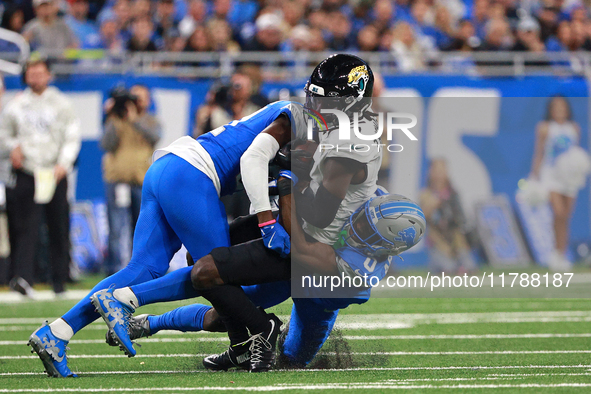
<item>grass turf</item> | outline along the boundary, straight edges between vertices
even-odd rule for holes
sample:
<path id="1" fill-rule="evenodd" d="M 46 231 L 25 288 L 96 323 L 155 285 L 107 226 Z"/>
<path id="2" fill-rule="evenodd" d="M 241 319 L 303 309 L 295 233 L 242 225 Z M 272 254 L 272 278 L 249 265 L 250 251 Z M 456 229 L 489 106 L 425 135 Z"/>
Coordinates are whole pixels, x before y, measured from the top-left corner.
<path id="1" fill-rule="evenodd" d="M 502 299 L 392 299 L 376 298 L 361 306 L 353 306 L 343 311 L 339 319 L 347 328 L 339 330 L 343 338 L 330 339 L 314 366 L 324 368 L 292 371 L 275 371 L 264 374 L 250 374 L 242 372 L 209 373 L 201 365 L 202 355 L 224 350 L 227 345 L 222 334 L 198 333 L 175 334 L 166 331 L 144 341 L 136 357 L 130 359 L 103 343 L 105 329 L 100 321 L 79 332 L 70 345 L 70 367 L 81 376 L 77 379 L 49 379 L 42 374 L 41 362 L 28 352 L 25 343 L 29 335 L 44 319 L 59 316 L 73 305 L 73 301 L 22 302 L 2 305 L 0 309 L 0 392 L 54 391 L 71 392 L 124 392 L 243 391 L 336 392 L 345 390 L 356 392 L 383 392 L 393 390 L 433 393 L 461 392 L 544 393 L 591 393 L 591 302 L 586 300 Z M 140 313 L 161 313 L 186 302 L 153 305 L 142 308 Z M 285 303 L 272 310 L 279 315 L 289 315 L 290 303 Z M 384 328 L 387 322 L 403 322 L 402 328 Z"/>

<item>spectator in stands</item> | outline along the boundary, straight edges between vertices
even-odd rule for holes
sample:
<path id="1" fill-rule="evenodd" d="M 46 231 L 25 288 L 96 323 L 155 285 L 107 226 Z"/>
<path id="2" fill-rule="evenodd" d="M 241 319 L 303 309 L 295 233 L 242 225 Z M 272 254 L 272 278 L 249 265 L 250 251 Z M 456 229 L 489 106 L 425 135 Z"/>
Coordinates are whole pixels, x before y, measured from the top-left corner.
<path id="1" fill-rule="evenodd" d="M 459 196 L 450 182 L 445 159 L 433 159 L 429 167 L 427 186 L 421 193 L 420 200 L 420 205 L 424 212 L 428 227 L 427 238 L 430 265 L 430 269 L 434 272 L 443 272 L 451 274 L 459 274 L 472 272 L 476 269 L 476 265 L 471 255 L 465 232 L 465 220 Z"/>
<path id="2" fill-rule="evenodd" d="M 151 11 L 152 5 L 150 0 L 134 0 L 132 10 L 133 18 L 150 17 L 151 15 Z"/>
<path id="3" fill-rule="evenodd" d="M 361 29 L 357 37 L 357 46 L 360 51 L 377 51 L 379 47 L 379 33 L 377 29 L 372 25 L 368 25 Z"/>
<path id="4" fill-rule="evenodd" d="M 424 69 L 425 68 L 423 48 L 420 46 L 415 37 L 415 33 L 411 25 L 406 22 L 398 22 L 394 28 L 392 46 L 391 50 L 396 60 L 399 70 L 403 72 L 410 72 Z"/>
<path id="5" fill-rule="evenodd" d="M 546 43 L 546 47 L 548 51 L 553 52 L 568 51 L 572 44 L 572 32 L 570 24 L 568 21 L 561 21 L 557 28 L 557 33 L 555 37 L 550 37 Z"/>
<path id="6" fill-rule="evenodd" d="M 231 0 L 214 0 L 213 3 L 212 17 L 220 19 L 227 20 L 229 14 L 232 7 L 232 5 Z"/>
<path id="7" fill-rule="evenodd" d="M 95 24 L 88 20 L 89 5 L 88 0 L 73 0 L 69 2 L 69 13 L 65 18 L 65 22 L 76 36 L 77 40 L 80 44 L 80 48 L 85 49 L 94 49 L 100 47 L 100 34 Z"/>
<path id="8" fill-rule="evenodd" d="M 230 26 L 226 20 L 216 19 L 211 19 L 207 24 L 207 31 L 209 39 L 209 44 L 212 51 L 221 52 L 236 52 L 240 51 L 240 47 L 236 42 L 232 40 L 232 32 Z"/>
<path id="9" fill-rule="evenodd" d="M 168 30 L 176 28 L 175 13 L 175 7 L 174 0 L 158 0 L 156 7 L 156 11 L 154 16 L 155 26 L 155 32 L 159 37 L 163 37 L 167 34 Z"/>
<path id="10" fill-rule="evenodd" d="M 137 99 L 129 100 L 120 105 L 111 97 L 105 104 L 105 110 L 107 114 L 101 146 L 105 152 L 103 159 L 103 177 L 105 182 L 109 228 L 108 252 L 104 267 L 107 275 L 111 275 L 122 268 L 122 257 L 121 238 L 124 233 L 124 228 L 127 223 L 131 224 L 129 233 L 132 237 L 140 210 L 142 187 L 144 176 L 151 162 L 151 157 L 155 146 L 161 136 L 161 126 L 159 121 L 149 113 L 151 102 L 150 91 L 145 85 L 135 85 L 128 92 Z"/>
<path id="11" fill-rule="evenodd" d="M 132 36 L 127 45 L 127 50 L 131 52 L 153 52 L 157 51 L 156 45 L 152 39 L 154 27 L 152 21 L 148 18 L 145 17 L 134 20 L 132 27 Z"/>
<path id="12" fill-rule="evenodd" d="M 180 34 L 184 38 L 188 38 L 193 33 L 197 26 L 205 24 L 206 17 L 207 13 L 205 1 L 201 0 L 191 0 L 189 4 L 189 8 L 188 13 L 180 22 L 178 26 Z"/>
<path id="13" fill-rule="evenodd" d="M 121 33 L 124 40 L 127 41 L 131 38 L 132 32 L 132 27 L 133 17 L 130 0 L 118 0 L 113 7 L 112 11 L 117 19 L 118 25 Z"/>
<path id="14" fill-rule="evenodd" d="M 164 38 L 164 50 L 171 52 L 182 52 L 186 45 L 186 40 L 182 37 L 177 29 L 170 29 L 167 34 Z"/>
<path id="15" fill-rule="evenodd" d="M 195 29 L 187 41 L 186 46 L 184 52 L 202 52 L 209 51 L 211 48 L 209 44 L 209 39 L 207 35 L 207 31 L 204 26 L 199 25 Z"/>
<path id="16" fill-rule="evenodd" d="M 301 24 L 296 26 L 291 29 L 288 39 L 283 46 L 283 50 L 289 52 L 293 51 L 295 52 L 302 51 L 306 51 L 310 50 L 310 42 L 312 38 L 310 28 L 306 25 Z"/>
<path id="17" fill-rule="evenodd" d="M 329 26 L 327 14 L 323 10 L 317 9 L 319 10 L 312 10 L 308 15 L 308 25 L 312 28 L 316 28 L 322 30 L 326 29 Z"/>
<path id="18" fill-rule="evenodd" d="M 412 4 L 411 8 L 412 24 L 421 31 L 424 27 L 433 25 L 434 21 L 434 15 L 432 10 L 426 0 L 415 0 Z"/>
<path id="19" fill-rule="evenodd" d="M 489 0 L 475 0 L 473 4 L 471 19 L 472 24 L 474 27 L 477 36 L 482 40 L 484 40 L 486 35 L 486 31 L 485 27 L 488 20 Z"/>
<path id="20" fill-rule="evenodd" d="M 570 20 L 571 22 L 578 21 L 584 23 L 588 22 L 588 12 L 587 10 L 584 6 L 580 5 L 579 6 L 575 6 L 571 11 L 570 16 Z"/>
<path id="21" fill-rule="evenodd" d="M 553 36 L 557 33 L 558 23 L 559 22 L 558 18 L 559 10 L 552 6 L 543 6 L 538 12 L 536 16 L 541 27 L 540 31 L 541 41 L 546 42 L 552 36 Z"/>
<path id="22" fill-rule="evenodd" d="M 346 15 L 341 12 L 334 12 L 328 15 L 331 22 L 330 25 L 331 37 L 328 41 L 327 44 L 330 49 L 338 51 L 346 51 L 353 47 L 354 42 L 350 35 L 351 33 L 351 24 Z"/>
<path id="23" fill-rule="evenodd" d="M 75 35 L 61 17 L 58 16 L 58 7 L 55 0 L 34 0 L 33 2 L 35 9 L 36 17 L 30 21 L 24 26 L 22 35 L 29 43 L 34 50 L 57 52 L 61 52 L 69 48 L 76 48 L 78 44 Z"/>
<path id="24" fill-rule="evenodd" d="M 247 51 L 279 51 L 283 36 L 282 27 L 282 19 L 277 15 L 273 13 L 267 13 L 258 17 L 256 21 L 256 33 L 254 37 L 246 43 L 243 49 Z"/>
<path id="25" fill-rule="evenodd" d="M 122 38 L 120 32 L 119 26 L 116 19 L 114 15 L 109 18 L 104 18 L 101 24 L 100 29 L 100 42 L 99 47 L 108 51 L 112 54 L 116 54 L 122 52 L 124 48 L 124 43 Z"/>
<path id="26" fill-rule="evenodd" d="M 451 43 L 455 33 L 452 23 L 451 15 L 449 11 L 445 6 L 440 5 L 435 7 L 435 22 L 434 26 L 430 26 L 423 29 L 423 33 L 431 38 L 435 46 L 440 49 L 447 48 Z"/>
<path id="27" fill-rule="evenodd" d="M 282 5 L 282 9 L 284 20 L 290 29 L 300 24 L 304 15 L 305 9 L 305 5 L 301 2 L 293 0 L 285 0 Z"/>
<path id="28" fill-rule="evenodd" d="M 316 28 L 312 28 L 310 31 L 310 40 L 308 43 L 308 50 L 312 52 L 321 52 L 326 50 L 326 43 L 321 29 Z"/>
<path id="29" fill-rule="evenodd" d="M 46 61 L 34 60 L 27 64 L 24 77 L 28 88 L 8 103 L 0 119 L 0 150 L 9 151 L 13 173 L 16 178 L 16 182 L 13 188 L 8 188 L 6 192 L 11 244 L 12 288 L 26 295 L 30 293 L 34 278 L 36 245 L 38 244 L 41 215 L 45 214 L 50 244 L 50 258 L 53 291 L 57 294 L 64 292 L 64 285 L 69 276 L 70 245 L 69 236 L 69 205 L 67 195 L 68 184 L 67 176 L 71 171 L 80 149 L 80 135 L 79 122 L 68 99 L 57 88 L 48 86 L 51 79 L 51 74 Z"/>
<path id="30" fill-rule="evenodd" d="M 372 24 L 379 32 L 383 32 L 391 27 L 395 18 L 395 11 L 394 4 L 389 0 L 377 0 L 374 4 L 372 12 Z"/>
<path id="31" fill-rule="evenodd" d="M 229 86 L 223 85 L 217 85 L 214 90 L 208 93 L 205 104 L 198 109 L 196 119 L 196 128 L 193 134 L 196 137 L 228 123 L 241 118 L 257 111 L 260 107 L 252 102 L 251 98 L 253 91 L 253 86 L 252 81 L 247 72 L 242 69 L 232 75 Z"/>
<path id="32" fill-rule="evenodd" d="M 586 30 L 586 26 L 581 20 L 575 20 L 570 23 L 572 36 L 571 44 L 569 49 L 572 51 L 583 50 L 589 50 L 589 41 Z"/>
<path id="33" fill-rule="evenodd" d="M 545 46 L 540 37 L 540 27 L 538 23 L 535 19 L 528 17 L 519 21 L 517 28 L 517 39 L 515 44 L 512 49 L 514 51 L 545 52 Z"/>
<path id="34" fill-rule="evenodd" d="M 476 36 L 474 27 L 471 21 L 467 19 L 464 19 L 459 22 L 459 27 L 454 39 L 447 48 L 443 48 L 446 50 L 453 51 L 463 51 L 468 52 L 479 49 L 481 44 L 481 40 Z"/>
<path id="35" fill-rule="evenodd" d="M 2 15 L 2 19 L 0 27 L 12 31 L 16 33 L 20 33 L 23 28 L 24 24 L 24 13 L 21 7 L 11 6 L 13 7 L 7 7 Z M 14 44 L 8 41 L 0 40 L 0 52 L 15 52 L 19 51 L 18 47 Z"/>
<path id="36" fill-rule="evenodd" d="M 482 49 L 486 51 L 495 51 L 510 50 L 513 44 L 513 39 L 510 30 L 508 22 L 503 19 L 491 19 L 486 26 L 486 37 Z"/>

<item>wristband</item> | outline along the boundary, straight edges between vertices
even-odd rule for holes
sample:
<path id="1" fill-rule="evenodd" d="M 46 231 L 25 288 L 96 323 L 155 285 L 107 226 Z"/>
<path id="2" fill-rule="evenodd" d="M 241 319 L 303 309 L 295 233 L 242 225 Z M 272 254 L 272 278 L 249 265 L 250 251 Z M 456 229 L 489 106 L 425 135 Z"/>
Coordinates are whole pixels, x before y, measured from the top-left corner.
<path id="1" fill-rule="evenodd" d="M 258 225 L 259 227 L 260 228 L 276 223 L 276 220 L 274 219 L 263 223 L 261 223 Z"/>

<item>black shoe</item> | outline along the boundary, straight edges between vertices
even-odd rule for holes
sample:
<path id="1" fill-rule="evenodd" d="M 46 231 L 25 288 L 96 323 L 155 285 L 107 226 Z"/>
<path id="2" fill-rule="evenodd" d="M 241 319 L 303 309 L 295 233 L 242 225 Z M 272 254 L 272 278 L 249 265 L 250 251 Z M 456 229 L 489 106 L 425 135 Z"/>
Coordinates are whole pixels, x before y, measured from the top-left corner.
<path id="1" fill-rule="evenodd" d="M 229 347 L 229 349 L 220 354 L 211 355 L 203 359 L 203 364 L 206 369 L 217 371 L 226 371 L 231 368 L 239 368 L 249 370 L 251 366 L 250 362 L 251 356 L 251 349 L 252 343 L 250 339 L 246 341 Z"/>
<path id="2" fill-rule="evenodd" d="M 14 277 L 9 283 L 9 287 L 13 290 L 18 292 L 25 296 L 32 297 L 34 291 L 30 285 L 24 278 L 20 277 Z"/>
<path id="3" fill-rule="evenodd" d="M 268 314 L 269 320 L 269 325 L 268 329 L 261 333 L 252 336 L 249 340 L 251 343 L 250 349 L 251 353 L 250 365 L 251 364 L 250 372 L 265 372 L 270 370 L 273 365 L 276 356 L 275 352 L 277 343 L 277 339 L 280 333 L 282 322 L 273 314 Z"/>

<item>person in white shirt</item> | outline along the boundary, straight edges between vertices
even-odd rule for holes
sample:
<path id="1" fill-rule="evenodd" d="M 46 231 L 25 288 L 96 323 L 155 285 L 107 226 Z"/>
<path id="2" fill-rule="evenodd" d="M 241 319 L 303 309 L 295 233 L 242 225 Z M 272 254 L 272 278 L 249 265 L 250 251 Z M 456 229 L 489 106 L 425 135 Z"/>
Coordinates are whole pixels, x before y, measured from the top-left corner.
<path id="1" fill-rule="evenodd" d="M 75 115 L 70 102 L 57 88 L 48 86 L 51 79 L 51 74 L 47 63 L 41 59 L 27 63 L 25 78 L 28 88 L 9 102 L 0 117 L 0 149 L 9 153 L 13 173 L 16 179 L 15 186 L 7 189 L 7 208 L 11 248 L 11 287 L 25 295 L 30 293 L 30 287 L 34 278 L 34 261 L 41 215 L 45 213 L 49 232 L 51 273 L 54 292 L 59 293 L 64 292 L 64 283 L 68 277 L 69 255 L 69 206 L 67 198 L 67 175 L 72 169 L 79 152 L 81 143 L 79 121 Z M 51 192 L 54 187 L 53 197 Z"/>

